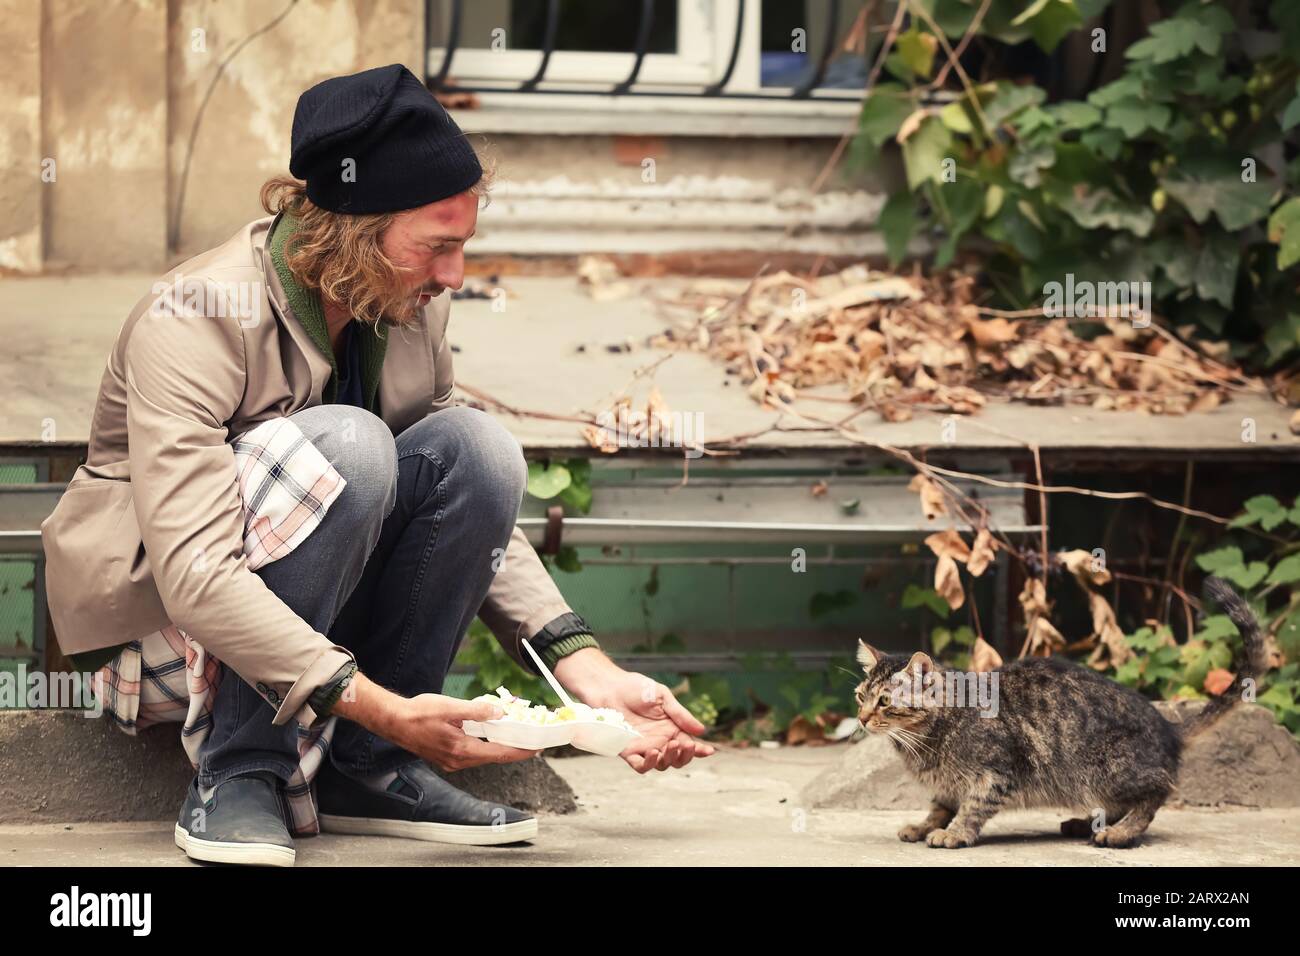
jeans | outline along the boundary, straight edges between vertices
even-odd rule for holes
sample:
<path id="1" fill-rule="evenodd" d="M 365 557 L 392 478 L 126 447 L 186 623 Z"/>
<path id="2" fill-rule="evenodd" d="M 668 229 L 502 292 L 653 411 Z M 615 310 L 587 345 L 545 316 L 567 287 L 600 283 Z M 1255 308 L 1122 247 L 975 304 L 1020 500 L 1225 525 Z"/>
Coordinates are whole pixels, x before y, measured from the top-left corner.
<path id="1" fill-rule="evenodd" d="M 320 525 L 292 553 L 256 571 L 268 587 L 313 628 L 354 653 L 361 673 L 404 697 L 439 691 L 461 640 L 481 606 L 514 527 L 526 481 L 526 468 L 519 442 L 490 416 L 469 407 L 454 407 L 430 414 L 395 437 L 378 417 L 354 406 L 331 404 L 305 409 L 289 417 L 348 483 Z M 257 770 L 271 771 L 287 783 L 299 763 L 297 724 L 271 725 L 275 709 L 224 663 L 213 709 L 213 724 L 199 755 L 199 784 L 210 788 L 231 777 Z M 343 773 L 356 777 L 388 772 L 419 758 L 340 716 L 330 749 L 332 762 Z"/>

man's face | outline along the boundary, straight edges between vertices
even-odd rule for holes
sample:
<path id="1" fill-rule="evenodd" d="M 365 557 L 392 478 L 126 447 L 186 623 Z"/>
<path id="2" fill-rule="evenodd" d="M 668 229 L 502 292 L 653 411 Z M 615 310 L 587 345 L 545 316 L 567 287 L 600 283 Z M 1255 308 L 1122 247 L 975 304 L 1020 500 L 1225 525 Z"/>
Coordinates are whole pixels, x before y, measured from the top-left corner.
<path id="1" fill-rule="evenodd" d="M 464 274 L 463 244 L 475 233 L 479 201 L 478 197 L 467 192 L 453 197 L 400 213 L 381 238 L 384 254 L 405 271 L 405 290 L 409 295 L 411 308 L 422 308 L 430 299 L 447 289 L 458 290 L 462 286 Z"/>

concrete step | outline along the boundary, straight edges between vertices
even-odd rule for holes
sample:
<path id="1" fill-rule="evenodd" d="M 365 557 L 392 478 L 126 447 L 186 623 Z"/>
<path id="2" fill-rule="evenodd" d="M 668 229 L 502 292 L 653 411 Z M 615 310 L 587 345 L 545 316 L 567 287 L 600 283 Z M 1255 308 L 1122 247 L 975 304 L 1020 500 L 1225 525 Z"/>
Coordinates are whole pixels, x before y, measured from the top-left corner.
<path id="1" fill-rule="evenodd" d="M 194 773 L 179 740 L 179 724 L 158 725 L 131 736 L 112 726 L 107 720 L 87 718 L 78 710 L 0 710 L 0 824 L 107 822 L 169 820 L 175 816 Z M 482 766 L 445 776 L 457 786 L 471 794 L 533 812 L 568 813 L 576 808 L 574 793 L 541 756 L 520 763 Z"/>

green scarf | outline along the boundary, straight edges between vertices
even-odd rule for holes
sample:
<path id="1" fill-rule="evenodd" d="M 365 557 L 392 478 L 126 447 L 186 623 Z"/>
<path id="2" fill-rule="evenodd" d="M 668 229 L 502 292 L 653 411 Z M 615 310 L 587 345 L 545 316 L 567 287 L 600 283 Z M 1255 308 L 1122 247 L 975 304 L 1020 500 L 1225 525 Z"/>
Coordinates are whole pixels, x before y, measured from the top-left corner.
<path id="1" fill-rule="evenodd" d="M 297 227 L 297 220 L 285 214 L 277 223 L 270 237 L 269 245 L 272 261 L 294 315 L 329 362 L 332 370 L 323 392 L 323 402 L 332 404 L 336 399 L 338 379 L 337 362 L 329 338 L 323 307 L 318 293 L 301 285 L 288 268 L 285 257 L 285 245 Z M 360 364 L 362 375 L 362 386 L 366 410 L 377 413 L 376 394 L 386 352 L 387 338 L 376 334 L 368 323 L 359 323 L 363 326 L 353 338 L 351 347 L 360 348 Z"/>

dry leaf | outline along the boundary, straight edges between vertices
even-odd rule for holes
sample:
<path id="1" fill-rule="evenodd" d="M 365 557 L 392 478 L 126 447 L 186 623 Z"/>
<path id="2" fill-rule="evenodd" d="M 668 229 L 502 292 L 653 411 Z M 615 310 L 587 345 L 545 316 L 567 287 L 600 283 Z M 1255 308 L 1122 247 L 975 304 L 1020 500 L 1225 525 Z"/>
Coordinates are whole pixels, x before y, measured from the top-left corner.
<path id="1" fill-rule="evenodd" d="M 1016 341 L 1018 337 L 1018 325 L 1003 318 L 991 318 L 969 322 L 967 326 L 976 344 L 981 347 L 991 347 Z"/>
<path id="2" fill-rule="evenodd" d="M 823 480 L 819 480 L 810 488 L 812 496 L 820 498 L 824 496 L 828 493 L 829 487 L 827 483 Z"/>
<path id="3" fill-rule="evenodd" d="M 1092 666 L 1096 666 L 1096 661 L 1104 658 L 1107 666 L 1118 667 L 1135 655 L 1125 640 L 1123 632 L 1118 625 L 1114 611 L 1108 601 L 1098 592 L 1088 592 L 1089 605 L 1093 626 L 1093 635 L 1099 642 L 1089 662 Z"/>
<path id="4" fill-rule="evenodd" d="M 594 424 L 583 427 L 582 434 L 591 447 L 595 448 L 604 454 L 613 454 L 617 452 L 619 447 L 616 440 L 616 433 L 612 430 L 599 427 Z"/>
<path id="5" fill-rule="evenodd" d="M 934 590 L 945 599 L 951 609 L 955 610 L 960 608 L 964 603 L 965 597 L 957 564 L 951 556 L 940 556 L 936 566 Z"/>
<path id="6" fill-rule="evenodd" d="M 1037 403 L 1068 403 L 1156 414 L 1206 412 L 1231 398 L 1222 383 L 1229 356 L 1170 342 L 1157 325 L 1139 330 L 1123 319 L 1107 319 L 1107 332 L 1090 340 L 1081 338 L 1068 320 L 1016 321 L 1002 317 L 983 319 L 974 305 L 975 277 L 957 269 L 929 277 L 886 276 L 859 264 L 812 280 L 784 271 L 761 277 L 738 291 L 736 284 L 706 278 L 686 283 L 673 301 L 696 316 L 651 338 L 650 345 L 703 351 L 733 370 L 748 367 L 745 385 L 771 375 L 749 390 L 755 402 L 777 408 L 787 405 L 799 389 L 830 385 L 841 386 L 859 402 L 877 407 L 887 421 L 905 421 L 917 404 L 964 414 L 977 413 L 991 397 Z M 623 285 L 606 264 L 582 262 L 591 290 Z M 905 141 L 928 115 L 923 107 L 908 117 L 898 137 Z M 1291 427 L 1300 434 L 1299 411 Z"/>
<path id="7" fill-rule="evenodd" d="M 1066 552 L 1060 552 L 1057 556 L 1060 561 L 1083 586 L 1099 586 L 1109 583 L 1111 579 L 1110 572 L 1106 569 L 1103 561 L 1086 550 L 1079 549 Z"/>
<path id="8" fill-rule="evenodd" d="M 970 549 L 970 555 L 966 563 L 967 571 L 974 577 L 980 577 L 994 560 L 997 544 L 990 531 L 986 528 L 980 528 Z"/>
<path id="9" fill-rule="evenodd" d="M 1214 668 L 1207 673 L 1203 686 L 1207 693 L 1218 696 L 1229 690 L 1235 679 L 1235 675 L 1223 668 Z"/>
<path id="10" fill-rule="evenodd" d="M 930 535 L 923 541 L 937 557 L 949 557 L 964 564 L 970 556 L 970 550 L 957 531 L 950 529 Z"/>
<path id="11" fill-rule="evenodd" d="M 1026 620 L 1027 636 L 1021 656 L 1050 656 L 1065 645 L 1065 639 L 1051 623 L 1048 617 L 1051 607 L 1047 600 L 1045 588 L 1041 579 L 1031 578 L 1026 580 L 1019 599 Z"/>
<path id="12" fill-rule="evenodd" d="M 907 116 L 900 126 L 895 138 L 899 144 L 903 144 L 920 126 L 925 119 L 930 115 L 931 110 L 927 108 L 922 108 L 916 110 Z"/>
<path id="13" fill-rule="evenodd" d="M 1029 631 L 1025 654 L 1029 656 L 1037 656 L 1048 657 L 1065 646 L 1065 639 L 1046 617 L 1042 616 L 1034 619 Z"/>
<path id="14" fill-rule="evenodd" d="M 909 482 L 908 489 L 919 493 L 922 512 L 928 520 L 933 520 L 938 517 L 947 514 L 947 507 L 943 496 L 937 485 L 929 478 L 922 474 L 918 474 Z"/>
<path id="15" fill-rule="evenodd" d="M 1002 666 L 1003 660 L 1000 654 L 982 637 L 977 637 L 971 653 L 971 669 L 976 672 L 988 672 Z"/>

